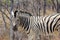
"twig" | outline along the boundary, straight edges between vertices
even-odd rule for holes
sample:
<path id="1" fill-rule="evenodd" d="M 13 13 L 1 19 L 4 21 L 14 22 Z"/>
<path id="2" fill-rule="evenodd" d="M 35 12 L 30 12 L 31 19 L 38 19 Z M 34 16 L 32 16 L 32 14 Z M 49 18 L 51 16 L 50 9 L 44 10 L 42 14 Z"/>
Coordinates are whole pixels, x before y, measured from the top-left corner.
<path id="1" fill-rule="evenodd" d="M 0 11 L 11 21 L 11 20 L 1 9 Z"/>
<path id="2" fill-rule="evenodd" d="M 6 23 L 5 18 L 2 12 L 2 16 L 4 23 L 4 29 L 5 31 L 7 26 Z"/>

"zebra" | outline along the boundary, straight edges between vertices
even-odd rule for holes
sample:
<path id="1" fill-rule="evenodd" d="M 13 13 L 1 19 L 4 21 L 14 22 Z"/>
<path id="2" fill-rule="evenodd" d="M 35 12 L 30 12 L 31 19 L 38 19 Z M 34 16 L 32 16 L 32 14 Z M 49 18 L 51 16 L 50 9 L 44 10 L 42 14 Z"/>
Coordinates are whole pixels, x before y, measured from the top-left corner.
<path id="1" fill-rule="evenodd" d="M 47 16 L 33 16 L 27 13 L 27 14 L 23 14 L 24 12 L 22 13 L 20 11 L 19 12 L 17 11 L 17 14 L 16 11 L 15 12 L 14 14 L 16 19 L 16 21 L 15 21 L 15 25 L 14 25 L 16 27 L 17 25 L 21 25 L 23 29 L 23 27 L 27 34 L 30 34 L 29 36 L 29 38 L 33 38 L 32 35 L 30 34 L 31 33 L 31 29 L 32 31 L 37 34 L 40 34 L 41 33 L 41 34 L 43 33 L 47 35 L 47 34 L 53 33 L 54 31 L 59 31 L 60 28 L 60 14 L 59 13 L 53 14 L 52 15 L 47 15 Z M 29 40 L 32 40 L 32 39 L 29 39 Z M 31 35 L 31 36 L 30 35 Z"/>
<path id="2" fill-rule="evenodd" d="M 18 26 L 22 26 L 22 29 L 23 27 L 27 35 L 28 34 L 30 34 L 30 26 L 29 28 L 30 21 L 29 17 L 33 15 L 32 14 L 28 12 L 24 11 L 20 11 L 16 10 L 13 15 L 13 31 L 18 31 Z M 33 39 L 30 39 L 30 35 L 29 35 L 28 40 L 31 40 Z"/>

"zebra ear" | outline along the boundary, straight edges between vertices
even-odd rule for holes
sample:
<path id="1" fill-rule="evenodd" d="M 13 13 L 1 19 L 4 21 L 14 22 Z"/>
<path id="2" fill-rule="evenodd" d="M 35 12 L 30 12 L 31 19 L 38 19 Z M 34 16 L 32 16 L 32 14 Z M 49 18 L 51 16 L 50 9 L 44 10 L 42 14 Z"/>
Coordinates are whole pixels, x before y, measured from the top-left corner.
<path id="1" fill-rule="evenodd" d="M 14 13 L 14 17 L 16 18 L 16 14 L 18 11 L 17 9 Z"/>

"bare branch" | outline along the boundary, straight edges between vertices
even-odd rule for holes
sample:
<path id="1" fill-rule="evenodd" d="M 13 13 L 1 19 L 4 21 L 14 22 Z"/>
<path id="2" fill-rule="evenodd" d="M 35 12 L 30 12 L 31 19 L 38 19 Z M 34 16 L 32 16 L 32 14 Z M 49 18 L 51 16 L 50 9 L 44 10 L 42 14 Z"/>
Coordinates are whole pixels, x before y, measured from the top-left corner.
<path id="1" fill-rule="evenodd" d="M 3 4 L 2 0 L 1 2 L 0 0 L 0 5 L 6 9 L 8 9 L 6 10 L 10 13 L 6 4 Z"/>
<path id="2" fill-rule="evenodd" d="M 11 22 L 11 19 L 5 14 L 6 13 L 1 10 L 0 11 L 8 18 Z"/>
<path id="3" fill-rule="evenodd" d="M 4 4 L 5 5 L 1 4 L 1 6 L 3 6 L 8 12 L 10 15 L 10 11 L 9 11 L 7 6 Z"/>
<path id="4" fill-rule="evenodd" d="M 4 23 L 4 29 L 5 31 L 7 26 L 6 23 L 5 18 L 2 12 L 2 16 Z"/>

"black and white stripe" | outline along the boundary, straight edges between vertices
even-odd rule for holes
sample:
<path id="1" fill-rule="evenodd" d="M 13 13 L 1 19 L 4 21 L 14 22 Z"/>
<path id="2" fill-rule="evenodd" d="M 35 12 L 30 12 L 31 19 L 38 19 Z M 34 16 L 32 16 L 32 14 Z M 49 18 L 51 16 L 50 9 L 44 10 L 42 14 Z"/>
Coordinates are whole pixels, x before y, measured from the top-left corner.
<path id="1" fill-rule="evenodd" d="M 23 26 L 21 27 L 25 29 L 24 30 L 28 33 L 26 34 L 29 34 L 30 30 L 29 24 L 30 26 L 30 21 L 29 17 L 32 16 L 29 12 L 21 11 L 16 10 L 14 13 L 13 20 L 14 20 L 13 23 L 13 27 L 14 25 L 13 29 L 14 31 L 18 30 L 17 27 L 19 26 Z"/>
<path id="2" fill-rule="evenodd" d="M 53 33 L 55 30 L 58 31 L 58 28 L 57 27 L 59 27 L 60 28 L 60 14 L 53 14 L 48 16 L 40 16 L 40 17 L 39 16 L 32 16 L 30 21 L 31 21 L 31 24 L 32 26 L 35 27 L 35 30 L 36 30 L 36 26 L 40 30 L 40 32 L 46 33 L 46 34 Z M 32 20 L 33 20 L 33 21 Z M 59 25 L 59 26 L 58 26 Z M 34 28 L 33 28 L 34 29 Z"/>
<path id="3" fill-rule="evenodd" d="M 23 29 L 24 27 L 24 30 L 29 31 L 28 34 L 30 31 L 30 29 L 34 30 L 37 34 L 37 30 L 41 33 L 42 32 L 47 34 L 52 33 L 56 30 L 59 30 L 56 28 L 60 27 L 60 14 L 54 14 L 47 16 L 33 16 L 29 13 L 26 12 L 21 12 L 21 10 L 18 14 L 18 16 L 16 18 L 16 24 L 17 26 L 19 22 L 19 26 L 20 25 L 21 25 Z M 16 12 L 14 13 L 15 15 L 16 17 Z M 24 14 L 22 13 L 26 13 Z M 27 13 L 27 16 L 26 14 Z M 17 22 L 17 21 L 18 21 L 18 22 Z"/>

